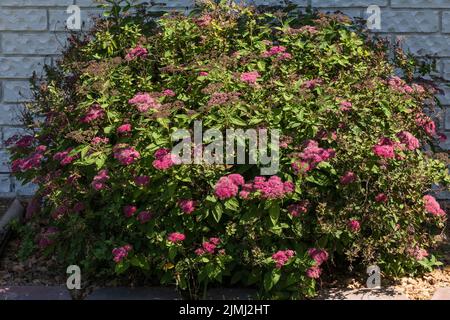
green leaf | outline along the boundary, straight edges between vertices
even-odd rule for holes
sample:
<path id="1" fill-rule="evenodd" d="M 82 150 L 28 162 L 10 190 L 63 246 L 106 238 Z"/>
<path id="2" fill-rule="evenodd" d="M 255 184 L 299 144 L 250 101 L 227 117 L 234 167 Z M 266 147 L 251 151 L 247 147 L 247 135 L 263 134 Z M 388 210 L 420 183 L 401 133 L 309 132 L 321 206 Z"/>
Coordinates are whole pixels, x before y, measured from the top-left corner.
<path id="1" fill-rule="evenodd" d="M 213 216 L 216 222 L 218 223 L 221 219 L 223 212 L 223 207 L 221 203 L 216 203 L 216 204 L 213 209 Z"/>
<path id="2" fill-rule="evenodd" d="M 169 255 L 168 253 L 169 259 L 173 261 L 177 254 L 177 250 L 178 251 L 176 246 L 171 246 L 169 249 Z"/>
<path id="3" fill-rule="evenodd" d="M 273 203 L 270 207 L 269 209 L 269 213 L 271 221 L 274 226 L 277 224 L 279 217 L 280 212 L 280 208 L 278 203 Z"/>
<path id="4" fill-rule="evenodd" d="M 280 276 L 281 276 L 280 272 L 278 269 L 274 269 L 271 271 L 266 273 L 264 277 L 264 287 L 266 291 L 270 291 L 278 282 L 280 280 Z"/>

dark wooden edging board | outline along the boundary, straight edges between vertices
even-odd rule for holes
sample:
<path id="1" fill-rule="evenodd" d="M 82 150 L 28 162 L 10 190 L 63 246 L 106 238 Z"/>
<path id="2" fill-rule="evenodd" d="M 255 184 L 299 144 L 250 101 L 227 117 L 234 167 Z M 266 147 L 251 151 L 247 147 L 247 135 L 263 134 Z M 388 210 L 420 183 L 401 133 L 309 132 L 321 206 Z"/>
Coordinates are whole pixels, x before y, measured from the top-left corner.
<path id="1" fill-rule="evenodd" d="M 5 214 L 1 217 L 0 222 L 0 257 L 2 254 L 4 249 L 10 232 L 9 223 L 14 220 L 18 219 L 22 219 L 25 209 L 22 205 L 18 199 L 15 199 L 9 207 Z"/>

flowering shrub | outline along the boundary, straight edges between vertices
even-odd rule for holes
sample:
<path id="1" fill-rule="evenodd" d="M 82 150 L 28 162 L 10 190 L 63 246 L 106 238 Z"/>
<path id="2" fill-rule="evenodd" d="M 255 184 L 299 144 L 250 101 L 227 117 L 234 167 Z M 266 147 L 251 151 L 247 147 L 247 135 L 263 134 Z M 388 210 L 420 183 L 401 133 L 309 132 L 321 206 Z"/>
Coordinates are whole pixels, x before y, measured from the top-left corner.
<path id="1" fill-rule="evenodd" d="M 432 188 L 448 188 L 449 179 L 443 154 L 438 161 L 431 148 L 433 140 L 438 138 L 435 124 L 423 111 L 433 109 L 435 89 L 432 84 L 413 77 L 422 67 L 398 49 L 391 60 L 386 42 L 372 39 L 343 15 L 259 13 L 255 8 L 223 3 L 208 2 L 193 16 L 169 13 L 154 23 L 143 11 L 138 15 L 116 15 L 99 22 L 89 36 L 70 38 L 70 46 L 55 68 L 48 68 L 46 77 L 34 85 L 35 98 L 23 120 L 33 133 L 10 140 L 12 168 L 19 179 L 37 184 L 39 189 L 27 215 L 30 221 L 24 228 L 24 253 L 34 249 L 56 254 L 64 263 L 81 265 L 85 275 L 139 274 L 188 291 L 194 296 L 209 284 L 256 286 L 263 297 L 281 298 L 313 296 L 317 280 L 338 268 L 351 266 L 363 268 L 376 262 L 386 274 L 417 273 L 438 263 L 427 250 L 433 246 L 433 238 L 444 226 L 446 215 L 430 192 Z M 180 164 L 170 151 L 174 145 L 170 135 L 178 129 L 192 130 L 194 120 L 202 120 L 205 128 L 267 128 L 281 131 L 280 169 L 276 175 L 260 176 L 259 165 Z M 394 75 L 402 69 L 403 79 Z"/>

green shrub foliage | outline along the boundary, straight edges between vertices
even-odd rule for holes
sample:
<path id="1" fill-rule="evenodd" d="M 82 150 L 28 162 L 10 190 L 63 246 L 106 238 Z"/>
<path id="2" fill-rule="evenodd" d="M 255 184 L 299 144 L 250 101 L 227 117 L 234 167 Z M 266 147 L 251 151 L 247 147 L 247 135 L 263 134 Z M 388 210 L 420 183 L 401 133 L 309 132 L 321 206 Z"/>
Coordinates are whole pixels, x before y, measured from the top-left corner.
<path id="1" fill-rule="evenodd" d="M 88 35 L 71 37 L 63 58 L 33 85 L 34 99 L 28 106 L 23 120 L 32 133 L 11 139 L 12 168 L 19 179 L 37 184 L 38 191 L 27 212 L 28 223 L 23 229 L 23 254 L 36 249 L 44 254 L 54 254 L 65 263 L 80 265 L 86 276 L 138 275 L 167 284 L 174 284 L 194 296 L 209 286 L 221 285 L 252 286 L 259 290 L 261 297 L 294 298 L 314 296 L 318 279 L 333 275 L 333 270 L 349 266 L 364 269 L 375 262 L 385 274 L 397 275 L 421 272 L 439 263 L 428 251 L 445 224 L 445 213 L 432 195 L 432 190 L 447 189 L 449 180 L 445 156 L 433 152 L 432 144 L 438 137 L 435 124 L 424 112 L 432 111 L 436 104 L 434 84 L 414 76 L 425 68 L 399 49 L 390 51 L 385 41 L 375 39 L 345 16 L 274 11 L 262 12 L 253 7 L 207 1 L 189 16 L 173 12 L 154 20 L 142 10 L 135 14 L 120 12 L 120 6 L 114 3 L 110 16 L 100 21 Z M 193 130 L 195 121 L 202 121 L 203 129 L 277 129 L 280 133 L 280 170 L 272 176 L 260 176 L 261 164 L 179 164 L 170 151 L 179 141 L 172 141 L 171 134 L 178 130 Z M 209 147 L 206 142 L 188 149 L 204 151 Z"/>

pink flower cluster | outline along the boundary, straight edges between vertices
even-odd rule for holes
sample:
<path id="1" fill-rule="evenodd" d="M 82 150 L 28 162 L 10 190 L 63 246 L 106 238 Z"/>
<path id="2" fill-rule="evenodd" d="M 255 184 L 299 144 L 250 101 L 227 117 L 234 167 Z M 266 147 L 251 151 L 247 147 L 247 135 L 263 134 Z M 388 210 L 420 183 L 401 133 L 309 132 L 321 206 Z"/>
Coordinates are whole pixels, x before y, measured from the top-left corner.
<path id="1" fill-rule="evenodd" d="M 209 25 L 212 21 L 212 16 L 208 14 L 207 14 L 205 15 L 204 15 L 199 18 L 195 19 L 195 23 L 200 27 L 205 27 Z"/>
<path id="2" fill-rule="evenodd" d="M 103 189 L 106 187 L 106 183 L 110 178 L 108 174 L 108 170 L 102 170 L 98 172 L 98 173 L 93 179 L 93 180 L 91 184 L 92 188 L 98 191 Z"/>
<path id="3" fill-rule="evenodd" d="M 340 183 L 343 185 L 347 185 L 353 183 L 355 180 L 356 182 L 357 177 L 355 173 L 351 171 L 347 171 L 340 179 Z"/>
<path id="4" fill-rule="evenodd" d="M 298 203 L 293 204 L 288 207 L 288 211 L 293 217 L 297 217 L 307 212 L 309 208 L 310 204 L 308 200 L 305 200 Z"/>
<path id="5" fill-rule="evenodd" d="M 440 205 L 433 196 L 429 195 L 425 195 L 423 198 L 423 200 L 425 204 L 425 210 L 429 213 L 435 216 L 442 217 L 444 217 L 446 214 L 444 210 L 440 207 Z"/>
<path id="6" fill-rule="evenodd" d="M 35 139 L 33 136 L 29 135 L 24 135 L 26 136 L 22 136 L 19 140 L 15 142 L 15 147 L 18 148 L 26 148 L 30 147 L 35 140 Z M 6 145 L 10 145 L 11 141 L 7 141 Z M 17 136 L 16 136 L 12 138 L 17 138 Z"/>
<path id="7" fill-rule="evenodd" d="M 264 58 L 276 56 L 277 58 L 277 60 L 287 60 L 292 58 L 292 56 L 290 53 L 286 52 L 286 47 L 282 46 L 274 46 L 269 49 L 269 50 L 262 53 L 262 57 L 266 57 Z"/>
<path id="8" fill-rule="evenodd" d="M 106 115 L 105 111 L 100 105 L 96 104 L 94 105 L 92 105 L 88 111 L 80 120 L 83 123 L 90 123 L 98 119 L 102 119 Z"/>
<path id="9" fill-rule="evenodd" d="M 241 175 L 237 174 L 232 174 L 227 176 L 221 177 L 215 186 L 215 194 L 219 199 L 224 200 L 233 197 L 237 195 L 239 190 L 239 186 L 243 186 L 245 183 L 244 179 Z"/>
<path id="10" fill-rule="evenodd" d="M 340 110 L 344 112 L 348 112 L 352 110 L 352 106 L 353 106 L 351 102 L 347 101 L 344 101 L 340 102 Z"/>
<path id="11" fill-rule="evenodd" d="M 161 104 L 153 97 L 148 93 L 137 93 L 133 98 L 128 101 L 129 103 L 137 108 L 139 112 L 144 113 L 148 111 L 150 109 L 158 110 L 161 108 Z"/>
<path id="12" fill-rule="evenodd" d="M 186 238 L 186 236 L 184 234 L 176 232 L 169 234 L 167 239 L 171 242 L 174 243 L 176 243 L 184 241 Z"/>
<path id="13" fill-rule="evenodd" d="M 151 220 L 152 216 L 153 216 L 151 212 L 147 211 L 143 211 L 138 214 L 137 219 L 141 224 L 144 224 Z"/>
<path id="14" fill-rule="evenodd" d="M 68 149 L 64 151 L 58 152 L 53 156 L 53 160 L 58 161 L 59 161 L 62 166 L 68 165 L 78 158 L 78 155 L 71 156 L 69 155 L 73 148 L 68 148 Z"/>
<path id="15" fill-rule="evenodd" d="M 38 238 L 37 244 L 40 249 L 44 249 L 53 244 L 54 242 L 53 236 L 60 231 L 55 227 L 48 227 L 41 232 Z"/>
<path id="16" fill-rule="evenodd" d="M 400 140 L 402 144 L 404 144 L 407 149 L 410 150 L 414 150 L 420 147 L 420 145 L 419 140 L 410 133 L 411 132 L 406 131 L 402 131 L 398 133 L 397 136 Z"/>
<path id="17" fill-rule="evenodd" d="M 147 58 L 148 54 L 148 50 L 145 48 L 139 45 L 134 48 L 130 50 L 129 51 L 125 57 L 126 62 L 127 61 L 131 61 L 134 60 L 138 58 L 142 58 L 143 59 Z"/>
<path id="18" fill-rule="evenodd" d="M 174 97 L 176 95 L 174 91 L 170 89 L 167 89 L 163 91 L 163 95 L 169 97 Z"/>
<path id="19" fill-rule="evenodd" d="M 137 160 L 140 158 L 140 153 L 133 148 L 125 144 L 120 144 L 118 145 L 117 145 L 113 148 L 114 158 L 119 161 L 122 165 L 128 165 L 132 164 Z"/>
<path id="20" fill-rule="evenodd" d="M 210 254 L 214 254 L 217 247 L 220 243 L 221 241 L 220 239 L 216 237 L 213 237 L 209 239 L 209 241 L 202 242 L 202 247 L 195 250 L 195 254 L 199 256 L 200 256 L 207 253 Z"/>
<path id="21" fill-rule="evenodd" d="M 350 219 L 352 220 L 349 220 L 348 224 L 347 224 L 349 228 L 352 232 L 358 232 L 360 230 L 361 226 L 359 221 L 355 219 Z"/>
<path id="22" fill-rule="evenodd" d="M 155 159 L 152 164 L 153 164 L 154 168 L 158 169 L 159 170 L 167 170 L 171 168 L 171 167 L 175 165 L 175 156 L 171 154 L 170 149 L 165 148 L 161 148 L 156 151 L 154 155 Z"/>
<path id="23" fill-rule="evenodd" d="M 378 143 L 378 144 L 373 147 L 372 149 L 375 155 L 376 155 L 383 158 L 390 159 L 394 158 L 395 156 L 395 144 L 391 139 L 387 138 L 381 138 Z"/>
<path id="24" fill-rule="evenodd" d="M 429 117 L 422 113 L 416 116 L 416 121 L 415 119 L 416 124 L 424 130 L 429 136 L 432 136 L 436 134 L 436 126 L 434 121 Z"/>
<path id="25" fill-rule="evenodd" d="M 388 198 L 386 194 L 382 193 L 379 193 L 379 194 L 375 196 L 375 201 L 380 203 L 384 203 L 387 202 Z"/>
<path id="26" fill-rule="evenodd" d="M 94 145 L 104 144 L 108 144 L 109 142 L 109 138 L 105 137 L 94 137 L 91 142 Z"/>
<path id="27" fill-rule="evenodd" d="M 137 207 L 132 205 L 126 205 L 123 209 L 123 213 L 125 217 L 129 218 L 133 216 L 137 211 Z"/>
<path id="28" fill-rule="evenodd" d="M 150 177 L 146 176 L 138 176 L 134 178 L 134 183 L 137 185 L 135 186 L 142 187 L 147 186 L 150 182 Z"/>
<path id="29" fill-rule="evenodd" d="M 120 126 L 117 129 L 117 133 L 121 135 L 127 134 L 128 133 L 132 131 L 132 125 L 130 124 L 124 124 Z"/>
<path id="30" fill-rule="evenodd" d="M 288 181 L 284 183 L 279 176 L 272 176 L 269 178 L 259 176 L 254 179 L 253 183 L 246 184 L 244 178 L 239 174 L 230 174 L 219 179 L 215 186 L 215 194 L 219 199 L 223 200 L 231 198 L 237 195 L 239 191 L 239 185 L 243 188 L 240 194 L 241 198 L 247 199 L 251 192 L 260 192 L 261 197 L 265 199 L 278 199 L 283 198 L 286 194 L 293 193 L 295 189 L 294 183 Z"/>
<path id="31" fill-rule="evenodd" d="M 323 249 L 311 248 L 309 249 L 308 250 L 308 255 L 315 261 L 315 265 L 318 266 L 322 265 L 322 264 L 328 260 L 329 256 L 328 252 L 325 250 Z"/>
<path id="32" fill-rule="evenodd" d="M 285 251 L 280 250 L 272 255 L 272 258 L 276 264 L 276 268 L 279 269 L 281 269 L 288 261 L 291 258 L 295 255 L 295 251 L 291 250 L 283 250 Z"/>
<path id="33" fill-rule="evenodd" d="M 46 148 L 45 146 L 39 146 L 34 150 L 36 151 L 29 156 L 29 157 L 21 159 L 21 158 L 14 160 L 11 164 L 11 168 L 12 172 L 25 172 L 32 169 L 37 169 L 39 168 L 44 157 L 43 153 L 45 152 Z"/>
<path id="34" fill-rule="evenodd" d="M 306 273 L 307 277 L 311 278 L 312 279 L 316 279 L 320 278 L 322 271 L 322 269 L 321 268 L 317 266 L 314 266 L 307 269 Z"/>
<path id="35" fill-rule="evenodd" d="M 416 84 L 411 85 L 413 86 L 408 85 L 405 81 L 397 76 L 392 76 L 388 81 L 389 86 L 394 90 L 400 92 L 400 93 L 409 94 L 417 93 L 422 94 L 426 91 L 425 90 L 423 86 Z"/>
<path id="36" fill-rule="evenodd" d="M 307 80 L 302 83 L 302 86 L 303 88 L 311 90 L 323 83 L 324 82 L 320 79 L 313 79 L 311 80 Z"/>
<path id="37" fill-rule="evenodd" d="M 429 254 L 428 251 L 417 246 L 414 248 L 409 248 L 407 251 L 408 254 L 412 257 L 418 261 L 425 259 Z"/>
<path id="38" fill-rule="evenodd" d="M 261 192 L 261 197 L 265 199 L 279 199 L 284 198 L 286 194 L 290 194 L 294 192 L 295 188 L 294 184 L 289 181 L 283 182 L 280 177 L 276 176 L 272 176 L 268 179 L 265 177 L 258 176 L 260 177 L 255 177 L 253 184 L 253 190 Z"/>
<path id="39" fill-rule="evenodd" d="M 326 149 L 320 148 L 318 142 L 313 140 L 309 140 L 305 142 L 305 147 L 303 152 L 298 155 L 299 161 L 295 161 L 292 165 L 293 169 L 297 174 L 301 173 L 305 173 L 313 169 L 321 162 L 329 160 L 335 156 L 335 151 L 332 149 Z"/>
<path id="40" fill-rule="evenodd" d="M 240 77 L 240 80 L 247 83 L 251 84 L 255 84 L 257 80 L 260 76 L 260 74 L 256 71 L 252 71 L 250 72 L 242 73 Z"/>
<path id="41" fill-rule="evenodd" d="M 178 201 L 178 205 L 184 213 L 189 214 L 190 214 L 195 211 L 196 207 L 196 204 L 194 200 L 190 199 L 182 199 Z"/>
<path id="42" fill-rule="evenodd" d="M 128 256 L 129 252 L 133 249 L 131 245 L 127 244 L 127 245 L 121 247 L 115 248 L 112 250 L 113 258 L 114 262 L 119 263 Z"/>

